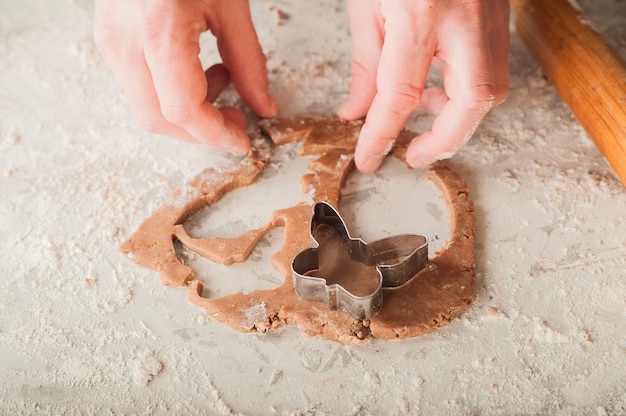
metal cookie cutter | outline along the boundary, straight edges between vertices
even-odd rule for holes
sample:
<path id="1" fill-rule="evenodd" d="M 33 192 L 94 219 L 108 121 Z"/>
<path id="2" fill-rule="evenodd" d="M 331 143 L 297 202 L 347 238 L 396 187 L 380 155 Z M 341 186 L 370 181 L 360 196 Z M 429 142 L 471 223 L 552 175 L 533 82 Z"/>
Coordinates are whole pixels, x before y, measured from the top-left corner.
<path id="1" fill-rule="evenodd" d="M 403 285 L 428 265 L 428 241 L 424 235 L 407 234 L 392 236 L 368 244 L 359 238 L 351 238 L 342 216 L 327 202 L 319 202 L 314 205 L 310 231 L 314 246 L 301 251 L 292 261 L 292 274 L 295 291 L 299 297 L 309 300 L 323 302 L 331 309 L 340 309 L 356 319 L 369 319 L 377 314 L 382 307 L 383 287 L 397 287 Z M 333 258 L 331 260 L 341 264 L 331 264 L 332 271 L 340 270 L 345 263 L 354 262 L 360 263 L 356 268 L 375 268 L 376 284 L 367 284 L 373 289 L 363 294 L 361 288 L 348 290 L 344 285 L 327 280 L 328 276 L 321 276 L 321 252 Z M 320 244 L 320 236 L 325 226 L 328 232 L 340 236 L 343 243 L 339 251 L 334 247 L 325 250 Z M 350 282 L 360 276 L 341 276 L 339 280 Z M 337 253 L 341 250 L 345 250 L 345 256 Z"/>

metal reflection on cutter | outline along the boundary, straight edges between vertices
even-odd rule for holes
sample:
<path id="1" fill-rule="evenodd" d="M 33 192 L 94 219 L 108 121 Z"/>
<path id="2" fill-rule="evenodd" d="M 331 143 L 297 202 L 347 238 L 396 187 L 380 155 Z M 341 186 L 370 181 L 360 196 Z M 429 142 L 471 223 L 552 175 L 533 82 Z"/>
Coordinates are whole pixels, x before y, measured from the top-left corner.
<path id="1" fill-rule="evenodd" d="M 368 244 L 361 239 L 351 237 L 341 216 L 331 205 L 325 202 L 319 202 L 314 205 L 311 221 L 310 233 L 314 245 L 297 254 L 292 263 L 292 275 L 295 292 L 301 298 L 325 303 L 329 309 L 339 309 L 359 320 L 369 319 L 377 314 L 383 306 L 383 287 L 400 287 L 428 265 L 428 242 L 426 236 L 413 234 L 405 234 L 388 237 Z M 316 230 L 323 225 L 332 227 L 341 237 L 351 259 L 368 266 L 376 267 L 378 279 L 376 289 L 370 294 L 358 296 L 339 284 L 328 283 L 326 277 L 307 274 L 319 269 L 319 243 L 315 238 Z"/>

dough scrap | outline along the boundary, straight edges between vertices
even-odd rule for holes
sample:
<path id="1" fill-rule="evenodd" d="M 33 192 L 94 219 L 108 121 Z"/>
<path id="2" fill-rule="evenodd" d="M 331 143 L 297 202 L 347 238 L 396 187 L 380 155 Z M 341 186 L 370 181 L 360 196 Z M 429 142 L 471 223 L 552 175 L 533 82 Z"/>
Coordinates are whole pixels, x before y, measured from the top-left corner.
<path id="1" fill-rule="evenodd" d="M 188 286 L 188 301 L 204 308 L 209 315 L 239 331 L 261 333 L 287 325 L 296 325 L 305 335 L 318 336 L 346 344 L 358 344 L 370 341 L 373 337 L 387 339 L 412 337 L 427 333 L 445 324 L 465 310 L 473 299 L 475 290 L 474 208 L 463 180 L 443 162 L 438 162 L 429 168 L 429 178 L 440 190 L 449 211 L 451 232 L 449 244 L 429 261 L 429 266 L 400 288 L 384 289 L 382 310 L 370 321 L 359 321 L 338 310 L 327 309 L 325 304 L 299 299 L 294 292 L 291 275 L 291 261 L 298 252 L 310 246 L 309 226 L 312 206 L 303 202 L 292 207 L 274 211 L 268 224 L 258 229 L 248 231 L 237 237 L 196 239 L 189 236 L 183 226 L 185 221 L 235 188 L 252 184 L 269 164 L 271 156 L 271 144 L 261 136 L 266 133 L 276 145 L 303 140 L 301 155 L 320 155 L 309 166 L 310 172 L 301 178 L 303 193 L 313 190 L 313 202 L 324 201 L 338 207 L 341 188 L 354 166 L 352 156 L 362 122 L 344 122 L 335 118 L 278 118 L 260 121 L 258 130 L 251 134 L 252 150 L 240 164 L 227 168 L 209 168 L 178 190 L 121 245 L 120 250 L 138 265 L 158 271 L 163 285 Z M 232 294 L 214 299 L 203 298 L 203 284 L 195 278 L 192 270 L 177 258 L 173 242 L 178 240 L 189 249 L 216 262 L 227 264 L 245 261 L 263 235 L 274 227 L 284 227 L 285 238 L 282 247 L 270 257 L 270 263 L 283 277 L 282 285 L 274 289 Z M 406 145 L 415 134 L 404 130 L 396 140 L 393 155 L 405 162 Z"/>

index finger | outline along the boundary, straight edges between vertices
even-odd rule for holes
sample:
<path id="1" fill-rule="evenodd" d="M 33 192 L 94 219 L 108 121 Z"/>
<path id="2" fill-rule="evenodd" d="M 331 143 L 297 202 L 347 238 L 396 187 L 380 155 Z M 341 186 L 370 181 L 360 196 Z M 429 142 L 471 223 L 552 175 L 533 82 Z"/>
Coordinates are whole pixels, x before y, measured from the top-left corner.
<path id="1" fill-rule="evenodd" d="M 355 162 L 358 169 L 366 173 L 376 170 L 386 155 L 411 114 L 419 105 L 429 67 L 433 56 L 435 40 L 431 13 L 417 8 L 403 11 L 396 2 L 391 2 L 388 10 L 382 10 L 385 14 L 385 38 L 380 57 L 377 75 L 377 91 L 367 115 L 364 127 L 361 132 L 355 153 Z"/>
<path id="2" fill-rule="evenodd" d="M 243 130 L 235 123 L 224 117 L 222 113 L 206 100 L 207 88 L 207 80 L 198 56 L 200 49 L 199 42 L 200 28 L 192 21 L 186 21 L 184 17 L 178 16 L 177 25 L 167 25 L 159 28 L 146 39 L 144 49 L 145 59 L 151 73 L 162 114 L 167 121 L 183 128 L 198 141 L 206 143 L 213 147 L 224 149 L 239 154 L 245 153 L 249 148 L 249 139 Z"/>
<path id="3" fill-rule="evenodd" d="M 248 105 L 258 114 L 264 117 L 275 116 L 279 110 L 268 90 L 268 83 L 266 63 L 266 59 L 255 31 L 247 2 L 243 4 L 234 5 L 229 4 L 220 11 L 222 23 L 214 25 L 212 29 L 217 39 L 219 51 L 224 63 L 231 75 L 233 84 L 244 102 Z"/>

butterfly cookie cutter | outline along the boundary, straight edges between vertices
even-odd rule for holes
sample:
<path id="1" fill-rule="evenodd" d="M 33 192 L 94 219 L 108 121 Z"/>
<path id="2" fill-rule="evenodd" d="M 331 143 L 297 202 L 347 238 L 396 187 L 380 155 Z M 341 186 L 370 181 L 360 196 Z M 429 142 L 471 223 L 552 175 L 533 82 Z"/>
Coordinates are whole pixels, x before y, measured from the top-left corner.
<path id="1" fill-rule="evenodd" d="M 314 205 L 310 228 L 313 247 L 305 249 L 295 256 L 292 263 L 292 275 L 295 292 L 301 298 L 313 301 L 324 302 L 329 309 L 340 309 L 352 317 L 359 320 L 369 319 L 377 314 L 383 306 L 383 288 L 394 288 L 403 285 L 428 265 L 428 240 L 424 235 L 404 234 L 387 237 L 368 244 L 361 239 L 351 237 L 341 216 L 331 205 L 325 202 L 319 202 Z M 367 268 L 376 268 L 377 284 L 367 293 L 361 293 L 361 290 L 349 290 L 344 285 L 327 280 L 328 276 L 321 276 L 320 241 L 316 237 L 320 229 L 325 226 L 330 227 L 332 232 L 340 236 L 347 251 L 348 261 L 358 262 Z M 342 276 L 343 281 L 359 276 Z M 339 268 L 341 264 L 330 264 Z"/>

